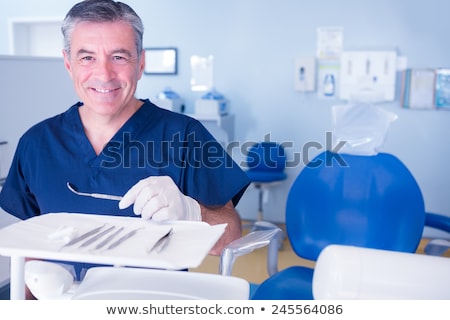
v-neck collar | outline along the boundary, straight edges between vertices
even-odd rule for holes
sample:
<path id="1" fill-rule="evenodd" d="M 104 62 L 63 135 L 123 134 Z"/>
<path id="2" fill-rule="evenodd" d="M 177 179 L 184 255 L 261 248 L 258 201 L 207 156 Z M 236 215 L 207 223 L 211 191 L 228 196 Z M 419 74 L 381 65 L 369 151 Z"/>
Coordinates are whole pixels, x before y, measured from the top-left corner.
<path id="1" fill-rule="evenodd" d="M 75 136 L 80 149 L 79 150 L 84 156 L 91 166 L 98 167 L 106 157 L 104 153 L 105 149 L 112 143 L 120 142 L 122 149 L 123 147 L 123 138 L 125 133 L 129 134 L 129 138 L 132 140 L 139 134 L 139 130 L 144 127 L 144 123 L 148 121 L 152 110 L 151 105 L 148 99 L 144 100 L 140 100 L 145 103 L 129 118 L 104 147 L 101 153 L 97 155 L 84 130 L 83 124 L 79 113 L 79 109 L 83 104 L 82 102 L 78 102 L 68 114 L 69 119 L 69 123 L 72 123 L 74 132 L 79 132 Z"/>

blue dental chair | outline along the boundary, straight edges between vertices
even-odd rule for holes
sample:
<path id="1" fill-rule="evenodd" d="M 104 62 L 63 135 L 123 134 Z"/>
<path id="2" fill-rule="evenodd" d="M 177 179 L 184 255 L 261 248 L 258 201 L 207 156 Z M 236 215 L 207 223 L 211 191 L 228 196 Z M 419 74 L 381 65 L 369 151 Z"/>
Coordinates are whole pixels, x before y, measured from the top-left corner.
<path id="1" fill-rule="evenodd" d="M 287 235 L 294 251 L 299 257 L 319 262 L 325 252 L 333 247 L 345 246 L 347 257 L 353 258 L 371 254 L 364 251 L 360 254 L 358 250 L 349 255 L 347 250 L 365 249 L 384 250 L 380 254 L 392 266 L 395 261 L 412 261 L 411 256 L 403 257 L 401 253 L 414 254 L 421 239 L 424 226 L 428 225 L 450 233 L 450 218 L 436 214 L 426 213 L 422 193 L 415 179 L 402 162 L 393 155 L 382 153 L 375 156 L 356 156 L 324 152 L 311 161 L 300 173 L 294 182 L 288 195 L 286 210 Z M 279 227 L 268 230 L 255 231 L 230 243 L 221 255 L 219 274 L 230 277 L 235 259 L 256 249 L 268 246 L 267 269 L 270 277 L 255 288 L 241 279 L 219 279 L 219 286 L 215 286 L 210 275 L 191 275 L 188 271 L 177 274 L 184 277 L 178 279 L 167 273 L 167 281 L 161 286 L 166 300 L 170 281 L 176 284 L 175 296 L 179 297 L 181 293 L 185 299 L 190 288 L 197 289 L 207 284 L 206 295 L 200 298 L 225 299 L 216 297 L 223 291 L 233 293 L 232 299 L 247 298 L 249 291 L 253 300 L 305 300 L 314 298 L 313 289 L 315 269 L 297 265 L 278 272 L 278 252 L 282 231 Z M 89 294 L 91 298 L 100 288 L 100 294 L 104 294 L 104 287 L 113 292 L 119 292 L 122 300 L 129 297 L 133 289 L 141 294 L 133 299 L 154 299 L 159 288 L 155 288 L 153 279 L 162 280 L 161 270 L 142 270 L 133 268 L 119 277 L 115 274 L 117 270 L 112 270 L 104 277 L 90 279 L 95 281 L 83 284 L 84 294 Z M 407 268 L 411 269 L 418 264 L 432 266 L 429 277 L 435 280 L 444 269 L 445 276 L 439 286 L 448 286 L 448 262 L 427 259 L 426 264 L 415 259 L 413 264 Z M 324 263 L 326 272 L 322 272 L 322 289 L 330 285 L 330 280 L 338 280 L 342 278 L 326 278 L 329 269 L 336 269 L 336 264 Z M 373 263 L 369 269 L 360 272 L 380 274 L 389 267 L 378 269 Z M 149 281 L 142 282 L 142 275 L 135 277 L 136 273 L 146 272 Z M 448 290 L 438 294 L 438 299 L 450 296 Z M 411 291 L 415 284 L 408 283 L 402 288 Z M 120 280 L 120 284 L 110 285 L 111 279 Z M 355 281 L 347 281 L 346 288 L 354 286 Z M 339 259 L 342 270 L 343 263 L 351 259 Z M 393 288 L 392 283 L 382 290 L 387 291 Z M 230 290 L 224 290 L 222 282 L 226 283 Z M 128 280 L 137 279 L 139 286 Z M 396 270 L 388 278 L 403 271 Z M 386 256 L 387 253 L 398 253 L 399 255 Z M 431 297 L 426 291 L 425 298 Z M 185 283 L 189 281 L 195 277 L 194 282 Z M 435 261 L 441 266 L 438 270 Z M 328 261 L 333 261 L 328 254 Z M 328 293 L 324 292 L 325 299 Z"/>
<path id="2" fill-rule="evenodd" d="M 243 226 L 244 228 L 248 228 L 252 231 L 276 228 L 276 226 L 270 222 L 264 221 L 264 214 L 263 205 L 265 192 L 266 192 L 288 178 L 285 172 L 286 164 L 286 157 L 284 148 L 281 144 L 274 142 L 266 141 L 254 144 L 249 150 L 247 156 L 246 163 L 248 170 L 246 171 L 247 175 L 251 181 L 251 185 L 258 191 L 258 215 L 255 222 Z"/>
<path id="3" fill-rule="evenodd" d="M 419 244 L 426 221 L 433 222 L 433 227 L 439 227 L 450 233 L 450 218 L 425 212 L 424 200 L 420 188 L 411 173 L 401 161 L 391 154 L 381 153 L 374 156 L 364 156 L 337 154 L 327 151 L 314 158 L 300 173 L 294 182 L 289 192 L 286 207 L 286 225 L 288 238 L 295 253 L 301 258 L 316 261 L 323 249 L 330 245 L 342 245 L 409 253 L 415 252 Z M 312 285 L 314 269 L 302 266 L 293 266 L 273 274 L 258 287 L 251 299 L 284 300 L 304 300 L 313 299 Z"/>

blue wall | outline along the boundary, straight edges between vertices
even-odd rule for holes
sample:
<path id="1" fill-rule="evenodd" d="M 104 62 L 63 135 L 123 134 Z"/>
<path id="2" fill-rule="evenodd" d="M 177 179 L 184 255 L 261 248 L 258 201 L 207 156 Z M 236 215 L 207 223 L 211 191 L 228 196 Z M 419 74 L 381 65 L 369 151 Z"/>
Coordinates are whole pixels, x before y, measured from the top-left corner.
<path id="1" fill-rule="evenodd" d="M 297 56 L 314 56 L 316 48 L 316 29 L 320 26 L 342 26 L 344 30 L 344 48 L 363 48 L 396 47 L 400 54 L 408 57 L 408 67 L 450 67 L 450 44 L 448 40 L 450 2 L 445 0 L 414 1 L 404 0 L 380 0 L 376 1 L 328 0 L 307 1 L 289 0 L 235 0 L 223 1 L 201 0 L 127 0 L 144 19 L 146 29 L 144 39 L 145 46 L 176 46 L 179 51 L 179 72 L 177 76 L 144 76 L 138 89 L 138 97 L 153 97 L 166 86 L 172 87 L 186 99 L 187 112 L 192 112 L 194 101 L 202 94 L 189 91 L 190 69 L 189 60 L 191 55 L 214 55 L 214 76 L 216 88 L 231 100 L 231 112 L 237 116 L 235 138 L 241 141 L 260 141 L 270 132 L 272 140 L 293 142 L 293 147 L 287 151 L 289 158 L 310 140 L 325 144 L 325 133 L 331 130 L 330 107 L 340 101 L 318 99 L 315 93 L 302 94 L 294 90 L 294 61 Z M 416 177 L 424 193 L 427 209 L 450 215 L 450 201 L 448 195 L 450 188 L 450 171 L 447 164 L 450 155 L 447 140 L 450 136 L 450 111 L 417 111 L 400 109 L 398 99 L 395 103 L 385 104 L 385 108 L 398 114 L 399 118 L 392 126 L 385 144 L 385 150 L 394 153 L 406 163 Z M 0 54 L 8 54 L 8 17 L 62 17 L 75 1 L 48 1 L 16 0 L 3 5 L 0 15 Z M 284 205 L 289 187 L 302 165 L 288 170 L 289 180 L 270 194 L 267 206 L 267 218 L 276 221 L 284 221 Z M 250 188 L 238 207 L 242 217 L 256 217 L 256 192 Z M 233 153 L 236 160 L 242 160 L 242 155 Z M 67 107 L 73 102 L 68 100 Z"/>

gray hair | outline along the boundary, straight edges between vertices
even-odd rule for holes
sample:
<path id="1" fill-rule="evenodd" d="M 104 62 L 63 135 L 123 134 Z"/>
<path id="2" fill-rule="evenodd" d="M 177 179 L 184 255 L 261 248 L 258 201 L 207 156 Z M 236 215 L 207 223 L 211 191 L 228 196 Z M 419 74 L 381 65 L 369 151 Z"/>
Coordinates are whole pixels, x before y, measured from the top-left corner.
<path id="1" fill-rule="evenodd" d="M 82 22 L 92 22 L 97 23 L 122 21 L 127 23 L 134 29 L 136 47 L 138 56 L 140 56 L 143 48 L 143 35 L 144 27 L 141 19 L 131 7 L 124 3 L 111 0 L 84 0 L 74 5 L 67 14 L 62 24 L 61 30 L 64 38 L 64 49 L 70 57 L 71 51 L 71 42 L 73 31 L 76 25 Z"/>

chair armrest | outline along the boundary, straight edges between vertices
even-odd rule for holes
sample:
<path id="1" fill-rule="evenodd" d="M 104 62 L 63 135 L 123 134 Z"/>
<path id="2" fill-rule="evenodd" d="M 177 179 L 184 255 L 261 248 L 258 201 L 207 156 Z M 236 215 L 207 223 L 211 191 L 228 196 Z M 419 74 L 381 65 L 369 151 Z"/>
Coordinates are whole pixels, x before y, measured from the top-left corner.
<path id="1" fill-rule="evenodd" d="M 280 242 L 282 238 L 282 230 L 277 227 L 273 229 L 254 231 L 232 242 L 226 246 L 222 252 L 220 259 L 219 273 L 223 275 L 231 275 L 233 266 L 236 258 L 250 253 L 255 250 L 263 247 L 268 246 L 267 261 L 267 269 L 270 276 L 278 271 L 278 253 Z"/>
<path id="2" fill-rule="evenodd" d="M 447 216 L 439 214 L 427 212 L 425 216 L 425 226 L 426 226 L 434 228 L 450 233 L 450 216 Z"/>
<path id="3" fill-rule="evenodd" d="M 434 213 L 427 212 L 425 220 L 425 226 L 433 228 L 448 233 L 450 238 L 450 217 Z M 437 256 L 441 256 L 445 254 L 450 248 L 450 241 L 444 239 L 440 239 L 439 238 L 430 240 L 424 247 L 424 252 L 428 255 Z"/>

